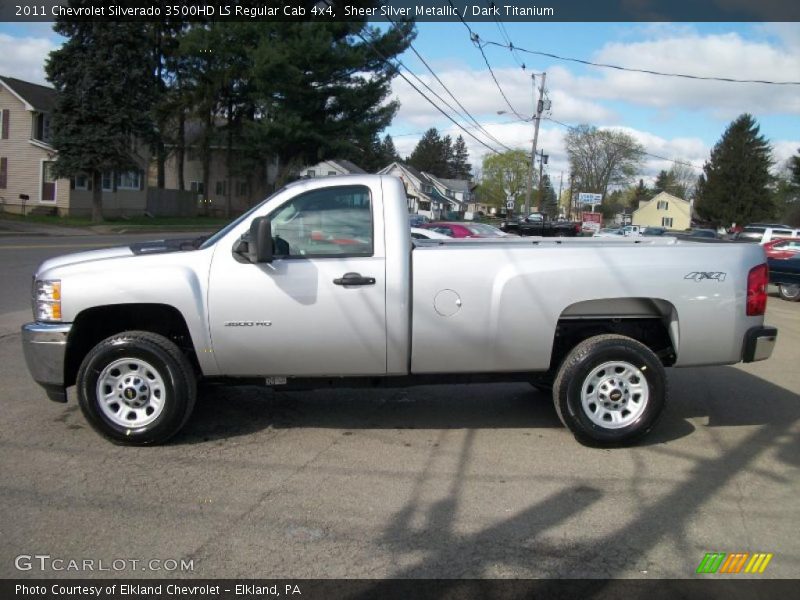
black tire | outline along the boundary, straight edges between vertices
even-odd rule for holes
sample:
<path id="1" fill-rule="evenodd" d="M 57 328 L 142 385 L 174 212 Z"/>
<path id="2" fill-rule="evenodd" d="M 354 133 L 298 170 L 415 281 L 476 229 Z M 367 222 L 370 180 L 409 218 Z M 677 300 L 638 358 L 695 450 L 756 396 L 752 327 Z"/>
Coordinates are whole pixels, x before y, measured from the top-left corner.
<path id="1" fill-rule="evenodd" d="M 779 284 L 778 289 L 780 297 L 785 300 L 795 302 L 800 301 L 800 284 L 792 284 L 788 285 L 784 284 Z"/>
<path id="2" fill-rule="evenodd" d="M 94 429 L 115 443 L 123 445 L 153 445 L 165 442 L 182 428 L 191 414 L 196 400 L 196 378 L 190 362 L 175 344 L 163 336 L 143 331 L 127 331 L 112 336 L 97 344 L 84 358 L 77 376 L 77 388 L 79 404 L 87 420 Z M 143 379 L 138 383 L 130 376 L 123 381 L 134 380 L 132 384 L 122 382 L 125 373 L 119 374 L 119 401 L 114 398 L 105 404 L 111 408 L 104 409 L 98 396 L 98 382 L 101 376 L 108 382 L 114 376 L 115 364 L 121 364 L 134 378 L 141 368 Z M 122 394 L 132 392 L 131 401 L 138 401 L 136 388 L 140 383 L 147 392 L 140 397 L 155 397 L 160 405 L 148 415 L 144 414 L 151 409 L 149 402 L 144 406 L 130 408 L 128 416 L 124 415 L 128 402 Z M 126 425 L 124 421 L 139 410 L 140 424 Z M 110 397 L 116 395 L 115 386 L 105 385 Z M 116 417 L 108 412 L 120 411 Z"/>
<path id="3" fill-rule="evenodd" d="M 598 446 L 613 446 L 631 443 L 651 430 L 665 407 L 668 393 L 665 369 L 658 358 L 648 347 L 633 339 L 619 335 L 598 335 L 581 342 L 568 354 L 559 367 L 553 387 L 553 398 L 558 417 L 580 442 Z M 614 362 L 630 365 L 633 369 L 616 374 L 623 367 L 618 366 L 607 372 L 599 367 Z M 582 400 L 585 383 L 588 397 L 585 408 Z M 619 424 L 612 423 L 612 417 L 621 419 Z M 639 375 L 643 376 L 646 386 L 642 386 Z M 596 389 L 591 383 L 597 383 Z"/>

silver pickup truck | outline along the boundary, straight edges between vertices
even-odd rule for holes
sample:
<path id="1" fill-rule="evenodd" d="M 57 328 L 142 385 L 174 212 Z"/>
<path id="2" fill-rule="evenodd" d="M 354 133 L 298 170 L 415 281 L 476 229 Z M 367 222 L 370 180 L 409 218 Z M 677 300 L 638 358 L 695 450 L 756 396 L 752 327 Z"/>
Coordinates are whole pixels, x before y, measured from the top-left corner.
<path id="1" fill-rule="evenodd" d="M 34 276 L 33 295 L 35 322 L 22 326 L 23 346 L 29 370 L 51 399 L 66 402 L 66 388 L 76 384 L 79 406 L 93 427 L 116 443 L 140 445 L 162 443 L 181 429 L 193 410 L 199 381 L 244 382 L 285 389 L 367 385 L 392 387 L 453 382 L 524 381 L 551 392 L 558 415 L 579 440 L 597 445 L 628 443 L 652 429 L 667 400 L 666 367 L 718 365 L 767 359 L 774 346 L 778 330 L 763 325 L 768 277 L 763 250 L 755 244 L 686 242 L 669 238 L 576 239 L 536 238 L 412 241 L 408 227 L 407 198 L 401 181 L 392 177 L 364 175 L 306 180 L 287 186 L 208 239 L 180 242 L 155 242 L 67 255 L 43 262 Z"/>

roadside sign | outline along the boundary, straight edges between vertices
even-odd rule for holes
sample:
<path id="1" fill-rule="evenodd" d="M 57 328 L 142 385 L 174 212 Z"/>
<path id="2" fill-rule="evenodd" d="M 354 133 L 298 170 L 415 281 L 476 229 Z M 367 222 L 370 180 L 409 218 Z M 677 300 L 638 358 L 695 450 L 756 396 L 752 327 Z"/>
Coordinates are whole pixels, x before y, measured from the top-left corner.
<path id="1" fill-rule="evenodd" d="M 582 212 L 582 230 L 586 232 L 590 232 L 594 233 L 598 232 L 601 227 L 602 219 L 602 213 L 592 212 Z"/>
<path id="2" fill-rule="evenodd" d="M 595 193 L 586 193 L 582 192 L 578 194 L 579 202 L 583 203 L 592 204 L 596 204 L 602 202 L 602 195 Z"/>
<path id="3" fill-rule="evenodd" d="M 513 210 L 515 206 L 515 202 L 513 201 L 508 201 L 506 204 L 506 208 L 509 210 Z"/>

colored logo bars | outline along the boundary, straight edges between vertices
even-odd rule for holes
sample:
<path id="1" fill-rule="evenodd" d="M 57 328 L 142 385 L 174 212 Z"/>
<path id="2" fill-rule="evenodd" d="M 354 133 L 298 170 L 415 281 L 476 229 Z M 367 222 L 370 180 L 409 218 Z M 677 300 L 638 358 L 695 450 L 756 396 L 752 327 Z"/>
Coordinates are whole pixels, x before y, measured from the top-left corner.
<path id="1" fill-rule="evenodd" d="M 773 553 L 751 553 L 706 553 L 704 557 L 697 568 L 696 573 L 701 574 L 713 574 L 717 573 L 730 574 L 748 573 L 753 574 L 759 574 L 764 572 L 767 566 L 773 557 Z"/>

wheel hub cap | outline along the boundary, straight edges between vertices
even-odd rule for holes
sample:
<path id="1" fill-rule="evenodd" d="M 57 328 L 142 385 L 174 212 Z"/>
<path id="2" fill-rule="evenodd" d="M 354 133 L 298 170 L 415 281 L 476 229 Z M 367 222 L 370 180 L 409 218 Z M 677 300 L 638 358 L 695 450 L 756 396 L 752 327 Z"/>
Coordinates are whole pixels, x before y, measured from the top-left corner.
<path id="1" fill-rule="evenodd" d="M 586 416 L 595 424 L 607 429 L 618 429 L 631 424 L 641 416 L 649 397 L 649 387 L 641 370 L 632 364 L 622 361 L 615 361 L 602 364 L 592 370 L 583 382 L 581 393 L 581 403 Z"/>
<path id="2" fill-rule="evenodd" d="M 137 359 L 120 359 L 111 363 L 103 370 L 98 378 L 96 391 L 99 406 L 105 417 L 115 424 L 126 427 L 142 427 L 152 422 L 161 414 L 165 399 L 165 389 L 163 377 L 151 364 L 143 360 Z"/>

